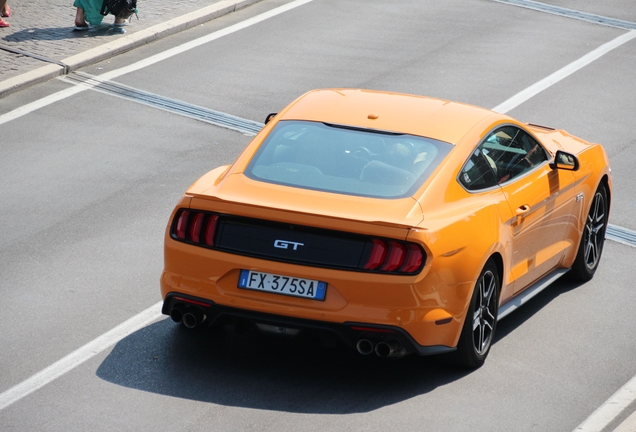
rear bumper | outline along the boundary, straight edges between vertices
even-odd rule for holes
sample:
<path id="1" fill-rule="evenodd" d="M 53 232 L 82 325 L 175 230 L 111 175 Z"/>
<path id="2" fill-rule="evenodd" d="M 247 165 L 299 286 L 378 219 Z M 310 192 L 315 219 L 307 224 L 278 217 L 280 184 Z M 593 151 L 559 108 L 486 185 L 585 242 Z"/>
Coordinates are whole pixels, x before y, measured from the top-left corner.
<path id="1" fill-rule="evenodd" d="M 162 309 L 163 314 L 170 315 L 174 308 L 180 308 L 186 310 L 194 308 L 202 312 L 205 317 L 204 323 L 211 326 L 237 322 L 237 320 L 254 324 L 263 324 L 271 326 L 298 330 L 302 332 L 320 332 L 333 334 L 343 341 L 346 345 L 354 349 L 360 339 L 367 339 L 375 342 L 386 341 L 398 341 L 405 349 L 407 353 L 415 353 L 422 356 L 446 353 L 453 351 L 457 348 L 440 345 L 432 346 L 423 346 L 418 344 L 408 332 L 401 328 L 392 326 L 352 322 L 338 323 L 304 319 L 264 313 L 225 306 L 206 299 L 175 292 L 166 294 Z"/>

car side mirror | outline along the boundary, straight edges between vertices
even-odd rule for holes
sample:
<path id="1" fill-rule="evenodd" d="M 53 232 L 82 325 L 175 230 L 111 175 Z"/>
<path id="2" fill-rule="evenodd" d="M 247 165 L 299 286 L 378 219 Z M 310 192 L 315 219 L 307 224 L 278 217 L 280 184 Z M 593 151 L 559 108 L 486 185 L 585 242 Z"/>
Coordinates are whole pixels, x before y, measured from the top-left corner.
<path id="1" fill-rule="evenodd" d="M 274 117 L 279 113 L 271 113 L 267 115 L 265 119 L 264 124 L 268 124 L 272 119 Z"/>
<path id="2" fill-rule="evenodd" d="M 555 154 L 554 160 L 550 164 L 551 169 L 557 169 L 577 171 L 580 167 L 578 159 L 575 155 L 559 150 Z"/>

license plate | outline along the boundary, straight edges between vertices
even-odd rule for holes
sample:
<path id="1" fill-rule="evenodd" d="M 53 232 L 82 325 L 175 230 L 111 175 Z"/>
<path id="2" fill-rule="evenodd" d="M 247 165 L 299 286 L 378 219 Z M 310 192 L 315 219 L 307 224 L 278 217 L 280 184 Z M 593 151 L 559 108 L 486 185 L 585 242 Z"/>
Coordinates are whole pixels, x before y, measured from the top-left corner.
<path id="1" fill-rule="evenodd" d="M 327 284 L 325 282 L 301 278 L 297 278 L 260 272 L 245 270 L 241 270 L 238 285 L 239 288 L 248 289 L 311 299 L 323 301 L 325 297 Z"/>

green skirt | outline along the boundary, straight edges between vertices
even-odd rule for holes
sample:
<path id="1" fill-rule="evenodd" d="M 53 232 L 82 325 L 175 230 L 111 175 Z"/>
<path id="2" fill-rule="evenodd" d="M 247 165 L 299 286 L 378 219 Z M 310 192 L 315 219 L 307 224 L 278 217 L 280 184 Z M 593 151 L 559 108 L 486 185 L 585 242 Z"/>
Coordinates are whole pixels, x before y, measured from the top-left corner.
<path id="1" fill-rule="evenodd" d="M 84 10 L 85 16 L 86 21 L 90 24 L 96 26 L 100 25 L 104 17 L 100 12 L 102 6 L 103 0 L 74 0 L 73 6 Z"/>

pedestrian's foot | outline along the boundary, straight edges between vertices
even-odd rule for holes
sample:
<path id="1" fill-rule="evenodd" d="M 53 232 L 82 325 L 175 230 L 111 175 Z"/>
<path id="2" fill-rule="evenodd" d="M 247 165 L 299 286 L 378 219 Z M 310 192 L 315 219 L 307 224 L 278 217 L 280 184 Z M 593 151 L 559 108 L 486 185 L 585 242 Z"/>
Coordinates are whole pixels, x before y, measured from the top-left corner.
<path id="1" fill-rule="evenodd" d="M 5 21 L 1 18 L 0 19 L 0 28 L 10 27 L 10 24 Z"/>
<path id="2" fill-rule="evenodd" d="M 4 9 L 0 15 L 0 16 L 5 17 L 10 17 L 12 12 L 10 7 L 9 5 L 5 5 Z"/>
<path id="3" fill-rule="evenodd" d="M 78 23 L 76 20 L 73 30 L 76 31 L 85 31 L 89 29 L 89 25 L 85 22 L 81 23 Z"/>

